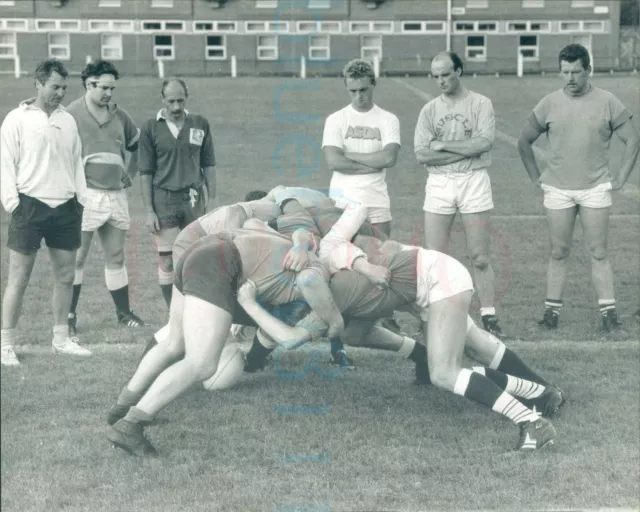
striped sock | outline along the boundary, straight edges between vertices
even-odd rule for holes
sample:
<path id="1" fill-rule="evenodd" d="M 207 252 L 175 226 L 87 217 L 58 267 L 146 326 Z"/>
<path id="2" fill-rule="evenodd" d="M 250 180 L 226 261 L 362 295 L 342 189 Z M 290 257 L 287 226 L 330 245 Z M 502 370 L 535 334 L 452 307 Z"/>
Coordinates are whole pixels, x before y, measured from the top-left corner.
<path id="1" fill-rule="evenodd" d="M 607 312 L 611 310 L 615 311 L 616 309 L 616 303 L 615 299 L 601 299 L 603 300 L 598 300 L 598 307 L 599 305 L 600 312 L 603 317 L 606 316 Z"/>
<path id="2" fill-rule="evenodd" d="M 553 311 L 556 315 L 556 316 L 559 315 L 560 309 L 561 309 L 563 305 L 563 301 L 560 299 L 551 299 L 547 298 L 545 301 L 545 309 L 549 309 Z"/>
<path id="3" fill-rule="evenodd" d="M 539 397 L 546 390 L 545 386 L 537 383 L 500 372 L 489 368 L 481 367 L 473 367 L 473 371 L 484 375 L 505 391 L 514 396 L 526 399 L 534 399 Z"/>

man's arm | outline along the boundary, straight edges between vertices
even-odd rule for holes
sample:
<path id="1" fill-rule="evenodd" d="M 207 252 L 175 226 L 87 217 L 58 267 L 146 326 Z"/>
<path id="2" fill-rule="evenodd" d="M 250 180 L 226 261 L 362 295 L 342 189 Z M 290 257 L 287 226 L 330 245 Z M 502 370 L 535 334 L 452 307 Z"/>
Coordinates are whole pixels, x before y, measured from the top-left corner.
<path id="1" fill-rule="evenodd" d="M 371 174 L 374 173 L 381 172 L 381 168 L 375 168 L 356 162 L 345 157 L 343 150 L 334 146 L 325 146 L 323 148 L 327 165 L 330 171 L 336 171 L 344 174 L 357 175 Z"/>
<path id="2" fill-rule="evenodd" d="M 616 135 L 624 142 L 625 146 L 622 157 L 621 164 L 618 174 L 612 180 L 612 189 L 617 190 L 623 187 L 627 180 L 630 174 L 634 168 L 640 152 L 640 135 L 630 118 L 615 130 Z"/>
<path id="3" fill-rule="evenodd" d="M 19 205 L 19 194 L 17 188 L 17 166 L 19 159 L 19 135 L 17 126 L 13 116 L 9 115 L 2 124 L 0 128 L 0 195 L 2 204 L 5 210 L 10 213 L 14 211 Z"/>
<path id="4" fill-rule="evenodd" d="M 460 155 L 466 158 L 474 158 L 490 150 L 493 144 L 490 140 L 482 136 L 478 136 L 467 140 L 445 141 L 434 141 L 430 144 L 430 148 L 435 151 L 443 151 Z"/>
<path id="5" fill-rule="evenodd" d="M 396 163 L 398 154 L 400 149 L 400 145 L 396 143 L 391 143 L 384 146 L 383 150 L 371 153 L 345 152 L 343 155 L 345 158 L 372 168 L 381 169 L 392 168 Z"/>
<path id="6" fill-rule="evenodd" d="M 209 166 L 203 167 L 203 172 L 205 177 L 208 195 L 208 200 L 211 201 L 216 198 L 217 188 L 215 168 L 216 166 L 213 165 Z"/>
<path id="7" fill-rule="evenodd" d="M 296 280 L 297 286 L 304 298 L 311 308 L 328 326 L 327 337 L 333 337 L 339 335 L 344 329 L 344 320 L 336 304 L 328 284 L 328 275 L 325 270 L 321 272 L 319 268 L 315 267 L 313 268 L 307 268 L 298 274 Z"/>
<path id="8" fill-rule="evenodd" d="M 416 150 L 415 153 L 417 160 L 420 164 L 431 166 L 436 166 L 450 164 L 466 159 L 467 157 L 454 153 L 450 153 L 446 151 L 435 151 L 428 147 L 423 147 L 423 148 Z"/>
<path id="9" fill-rule="evenodd" d="M 538 139 L 541 134 L 541 132 L 537 129 L 528 121 L 527 121 L 521 133 L 517 143 L 517 147 L 523 164 L 533 183 L 539 186 L 539 181 L 541 173 L 537 163 L 533 149 L 533 143 Z"/>

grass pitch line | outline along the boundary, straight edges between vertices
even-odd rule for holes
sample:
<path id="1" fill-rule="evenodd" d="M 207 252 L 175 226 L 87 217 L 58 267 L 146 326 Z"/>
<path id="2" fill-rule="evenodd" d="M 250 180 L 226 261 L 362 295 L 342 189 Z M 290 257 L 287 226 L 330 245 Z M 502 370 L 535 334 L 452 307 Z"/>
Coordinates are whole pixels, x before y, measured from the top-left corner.
<path id="1" fill-rule="evenodd" d="M 542 214 L 514 214 L 512 215 L 493 215 L 490 217 L 494 220 L 509 220 L 513 219 L 518 220 L 535 220 L 546 219 L 546 215 Z M 610 220 L 636 220 L 640 219 L 640 214 L 615 214 L 610 216 Z"/>
<path id="2" fill-rule="evenodd" d="M 394 81 L 427 102 L 432 100 L 434 97 L 418 88 L 398 78 L 390 78 Z M 640 202 L 640 189 L 627 181 L 623 189 L 616 192 Z M 517 138 L 503 132 L 496 128 L 495 133 L 496 139 L 503 141 L 517 148 Z M 539 158 L 546 161 L 547 159 L 547 152 L 539 147 L 533 146 L 534 154 Z"/>

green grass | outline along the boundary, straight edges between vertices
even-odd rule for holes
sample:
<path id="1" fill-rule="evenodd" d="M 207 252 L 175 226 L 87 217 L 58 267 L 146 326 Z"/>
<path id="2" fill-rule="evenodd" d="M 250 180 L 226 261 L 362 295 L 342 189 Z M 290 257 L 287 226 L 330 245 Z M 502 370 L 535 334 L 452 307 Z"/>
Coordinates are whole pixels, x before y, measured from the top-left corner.
<path id="1" fill-rule="evenodd" d="M 167 320 L 157 281 L 153 240 L 146 231 L 138 182 L 129 193 L 133 224 L 129 234 L 127 253 L 133 307 L 149 325 L 137 332 L 117 328 L 110 298 L 104 286 L 102 255 L 98 243 L 88 259 L 79 311 L 80 339 L 94 350 L 95 357 L 81 361 L 51 355 L 50 271 L 45 250 L 41 251 L 24 302 L 20 369 L 2 369 L 2 510 L 43 510 L 229 511 L 358 510 L 565 509 L 640 506 L 639 330 L 629 315 L 640 306 L 638 256 L 640 248 L 639 202 L 633 191 L 615 195 L 609 242 L 618 302 L 627 334 L 605 338 L 598 330 L 597 308 L 580 227 L 576 228 L 570 273 L 559 330 L 551 335 L 536 326 L 544 298 L 548 244 L 540 196 L 530 184 L 514 147 L 499 140 L 494 147 L 491 173 L 495 204 L 493 255 L 498 293 L 497 307 L 505 329 L 517 340 L 510 344 L 530 364 L 566 390 L 570 401 L 557 419 L 558 440 L 550 450 L 525 457 L 500 455 L 515 444 L 518 430 L 498 416 L 452 394 L 412 386 L 412 365 L 392 354 L 352 349 L 359 368 L 354 373 L 330 373 L 327 344 L 279 356 L 277 368 L 245 378 L 237 389 L 215 394 L 196 390 L 167 408 L 168 425 L 151 429 L 150 436 L 162 454 L 158 460 L 132 459 L 110 448 L 104 437 L 104 414 L 133 370 L 145 338 Z M 251 189 L 284 184 L 326 187 L 330 177 L 318 153 L 324 117 L 348 101 L 339 80 L 250 79 L 190 79 L 189 109 L 210 119 L 216 148 L 219 204 L 233 203 Z M 415 161 L 412 150 L 413 128 L 423 100 L 393 80 L 382 79 L 375 94 L 377 103 L 399 115 L 404 147 L 395 168 L 388 171 L 394 237 L 404 242 L 421 244 L 424 171 Z M 513 137 L 540 96 L 560 86 L 556 78 L 481 78 L 466 81 L 470 87 L 493 98 L 499 129 Z M 140 124 L 159 109 L 158 79 L 124 79 L 116 92 L 116 99 Z M 596 84 L 615 93 L 634 113 L 640 114 L 636 77 L 593 77 Z M 33 89 L 29 80 L 2 79 L 1 118 Z M 461 229 L 457 221 L 452 252 L 469 267 Z M 274 102 L 279 93 L 281 112 L 308 116 L 288 123 L 275 113 Z M 428 79 L 402 79 L 433 95 L 437 92 Z M 81 94 L 78 78 L 72 78 L 68 101 Z M 7 254 L 1 251 L 2 288 L 6 284 Z M 0 214 L 3 250 L 6 242 L 7 215 Z M 293 136 L 306 137 L 300 151 L 288 143 Z M 616 169 L 620 144 L 613 142 L 612 169 Z M 640 174 L 636 168 L 629 182 L 638 187 Z M 417 325 L 403 317 L 411 333 Z"/>

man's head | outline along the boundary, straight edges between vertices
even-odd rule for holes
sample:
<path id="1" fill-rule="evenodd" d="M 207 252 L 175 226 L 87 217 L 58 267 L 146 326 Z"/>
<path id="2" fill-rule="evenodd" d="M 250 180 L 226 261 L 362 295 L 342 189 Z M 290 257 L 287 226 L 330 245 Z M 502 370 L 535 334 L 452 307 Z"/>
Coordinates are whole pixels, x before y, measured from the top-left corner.
<path id="1" fill-rule="evenodd" d="M 64 66 L 60 61 L 53 59 L 48 59 L 39 64 L 35 71 L 35 85 L 37 92 L 37 100 L 44 108 L 53 110 L 59 106 L 66 93 L 68 72 Z"/>
<path id="2" fill-rule="evenodd" d="M 564 47 L 559 54 L 559 60 L 560 72 L 566 84 L 566 88 L 568 93 L 574 96 L 579 96 L 588 90 L 588 81 L 591 70 L 589 53 L 584 46 L 577 44 L 571 44 Z"/>
<path id="3" fill-rule="evenodd" d="M 344 81 L 351 98 L 351 104 L 354 109 L 360 112 L 368 112 L 373 106 L 373 94 L 376 83 L 374 70 L 370 62 L 362 59 L 354 59 L 347 64 L 343 71 Z"/>
<path id="4" fill-rule="evenodd" d="M 434 57 L 431 63 L 431 73 L 440 88 L 443 95 L 455 95 L 460 89 L 460 77 L 463 72 L 463 63 L 459 56 L 453 52 L 446 51 L 438 54 Z"/>
<path id="5" fill-rule="evenodd" d="M 161 93 L 167 116 L 175 121 L 180 120 L 184 116 L 188 95 L 188 89 L 185 81 L 177 77 L 173 77 L 164 81 L 162 85 Z"/>
<path id="6" fill-rule="evenodd" d="M 86 99 L 94 105 L 98 107 L 107 107 L 111 100 L 113 92 L 116 86 L 115 84 L 119 77 L 119 74 L 116 68 L 111 62 L 103 60 L 88 63 L 81 73 L 82 84 L 86 90 Z"/>
<path id="7" fill-rule="evenodd" d="M 259 200 L 263 198 L 267 195 L 267 191 L 258 190 L 254 190 L 247 193 L 244 199 L 245 202 Z"/>

